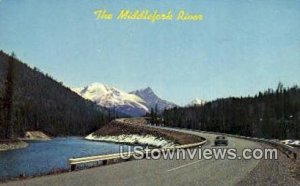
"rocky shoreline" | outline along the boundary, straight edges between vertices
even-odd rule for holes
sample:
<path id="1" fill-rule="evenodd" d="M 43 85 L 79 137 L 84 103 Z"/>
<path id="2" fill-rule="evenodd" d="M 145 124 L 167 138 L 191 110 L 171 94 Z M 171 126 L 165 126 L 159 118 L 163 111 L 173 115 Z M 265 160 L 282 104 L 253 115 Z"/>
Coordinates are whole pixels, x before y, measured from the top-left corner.
<path id="1" fill-rule="evenodd" d="M 51 138 L 42 132 L 40 131 L 27 131 L 24 136 L 24 138 L 12 139 L 4 139 L 0 140 L 0 151 L 14 150 L 16 149 L 25 148 L 29 145 L 25 141 L 39 140 L 37 141 L 44 140 L 50 140 Z"/>
<path id="2" fill-rule="evenodd" d="M 97 136 L 92 133 L 93 134 L 88 135 L 85 139 L 93 141 L 109 142 L 114 143 L 124 144 L 133 145 L 139 145 L 155 147 L 160 147 L 165 148 L 174 147 L 175 145 L 172 141 L 164 139 L 164 138 L 152 136 L 152 135 L 143 135 L 130 134 L 132 135 L 127 134 L 114 136 Z"/>
<path id="3" fill-rule="evenodd" d="M 19 138 L 22 140 L 36 140 L 40 141 L 43 140 L 41 141 L 47 140 L 51 140 L 51 139 L 48 135 L 41 131 L 27 131 L 24 136 L 24 138 Z"/>
<path id="4" fill-rule="evenodd" d="M 138 117 L 138 121 L 133 118 L 132 119 L 120 120 L 122 119 L 115 120 L 106 125 L 94 132 L 87 136 L 85 139 L 95 141 L 111 142 L 128 144 L 137 145 L 146 145 L 156 147 L 170 147 L 176 145 L 181 145 L 195 143 L 202 141 L 203 139 L 199 137 L 192 135 L 184 133 L 149 127 L 145 124 L 147 122 L 139 121 L 142 119 Z"/>
<path id="5" fill-rule="evenodd" d="M 28 143 L 25 142 L 20 140 L 0 140 L 0 151 L 14 150 L 17 149 L 24 148 L 28 146 Z"/>

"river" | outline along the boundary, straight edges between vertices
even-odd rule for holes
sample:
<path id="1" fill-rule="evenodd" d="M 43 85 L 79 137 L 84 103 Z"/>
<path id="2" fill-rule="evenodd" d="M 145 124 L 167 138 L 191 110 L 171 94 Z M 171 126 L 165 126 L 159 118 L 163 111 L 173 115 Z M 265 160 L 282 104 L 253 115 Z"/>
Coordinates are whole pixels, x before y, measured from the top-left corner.
<path id="1" fill-rule="evenodd" d="M 49 173 L 58 170 L 65 169 L 69 169 L 68 160 L 69 158 L 112 153 L 118 153 L 120 145 L 118 144 L 99 142 L 88 141 L 78 137 L 68 137 L 66 138 L 55 138 L 49 141 L 30 141 L 28 148 L 0 152 L 0 179 L 4 179 L 16 177 L 20 176 L 22 174 L 28 176 L 35 176 Z"/>

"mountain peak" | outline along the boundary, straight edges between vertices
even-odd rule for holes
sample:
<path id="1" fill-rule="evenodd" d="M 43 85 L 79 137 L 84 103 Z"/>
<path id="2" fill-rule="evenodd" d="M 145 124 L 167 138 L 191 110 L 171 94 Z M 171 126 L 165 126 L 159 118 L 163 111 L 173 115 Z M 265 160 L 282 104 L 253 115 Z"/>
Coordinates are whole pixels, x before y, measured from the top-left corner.
<path id="1" fill-rule="evenodd" d="M 149 87 L 147 87 L 143 90 L 148 91 L 149 91 L 153 92 L 152 88 L 148 86 Z"/>
<path id="2" fill-rule="evenodd" d="M 153 108 L 157 108 L 160 113 L 166 108 L 171 108 L 177 106 L 176 104 L 169 102 L 158 97 L 154 92 L 151 87 L 148 87 L 134 91 L 128 93 L 111 86 L 96 82 L 82 88 L 73 88 L 72 90 L 80 95 L 85 98 L 91 100 L 101 106 L 108 108 L 113 108 L 122 113 L 132 116 L 141 116 L 147 113 Z"/>
<path id="3" fill-rule="evenodd" d="M 138 92 L 142 92 L 153 93 L 154 95 L 154 92 L 151 87 L 148 86 L 148 87 L 141 89 L 133 91 L 130 93 Z"/>
<path id="4" fill-rule="evenodd" d="M 161 112 L 166 108 L 171 108 L 177 106 L 176 104 L 169 102 L 158 97 L 154 92 L 151 87 L 145 87 L 147 88 L 136 90 L 129 93 L 134 94 L 142 98 L 147 104 L 148 109 L 154 108 L 157 107 L 159 112 Z"/>
<path id="5" fill-rule="evenodd" d="M 92 101 L 104 107 L 108 108 L 112 108 L 125 114 L 133 116 L 140 116 L 145 114 L 150 111 L 149 110 L 145 105 L 145 101 L 139 97 L 134 94 L 131 94 L 124 91 L 118 89 L 112 86 L 103 84 L 104 83 L 93 83 L 88 86 L 83 87 L 85 88 L 81 88 L 71 89 L 83 97 Z"/>

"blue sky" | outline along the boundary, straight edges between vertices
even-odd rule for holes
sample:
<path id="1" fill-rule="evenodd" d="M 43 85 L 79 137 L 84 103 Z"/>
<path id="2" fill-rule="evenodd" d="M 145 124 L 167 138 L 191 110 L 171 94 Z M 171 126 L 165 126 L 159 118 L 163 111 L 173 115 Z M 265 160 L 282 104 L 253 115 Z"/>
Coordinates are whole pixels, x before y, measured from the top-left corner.
<path id="1" fill-rule="evenodd" d="M 253 95 L 259 91 L 269 88 L 275 88 L 279 80 L 288 86 L 300 83 L 300 0 L 196 0 L 68 0 L 64 1 L 56 0 L 1 0 L 0 5 L 0 49 L 10 53 L 14 51 L 21 60 L 50 74 L 56 79 L 71 87 L 80 87 L 95 82 L 102 82 L 129 91 L 149 86 L 153 88 L 157 94 L 164 98 L 183 105 L 196 97 L 207 100 L 231 96 L 242 96 Z M 113 20 L 109 21 L 97 20 L 93 14 L 95 9 L 105 9 L 116 15 L 120 9 L 144 9 L 164 11 L 172 10 L 173 14 L 182 9 L 192 13 L 201 13 L 205 16 L 202 22 L 182 22 L 176 21 L 151 23 L 146 21 L 123 21 Z"/>

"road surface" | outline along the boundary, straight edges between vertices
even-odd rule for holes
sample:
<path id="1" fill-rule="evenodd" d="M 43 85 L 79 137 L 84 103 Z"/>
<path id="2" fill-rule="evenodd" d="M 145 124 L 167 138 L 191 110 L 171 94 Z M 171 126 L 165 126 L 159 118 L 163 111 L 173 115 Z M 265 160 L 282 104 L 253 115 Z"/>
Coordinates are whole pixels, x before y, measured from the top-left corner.
<path id="1" fill-rule="evenodd" d="M 113 186 L 122 185 L 150 185 L 148 186 L 157 185 L 235 185 L 244 178 L 256 167 L 260 160 L 217 160 L 213 159 L 209 160 L 196 159 L 174 160 L 169 159 L 165 160 L 161 159 L 157 160 L 144 160 L 136 160 L 105 166 L 98 167 L 90 169 L 55 175 L 40 177 L 5 183 L 5 185 L 56 185 L 70 186 L 83 185 L 115 185 Z M 234 138 L 228 138 L 229 142 L 228 147 L 235 148 L 240 152 L 245 148 L 261 148 L 260 144 L 255 142 Z M 213 143 L 215 136 L 216 135 L 185 130 L 183 131 L 186 132 L 204 137 L 208 140 L 206 145 L 201 148 L 214 148 Z M 225 147 L 217 147 L 221 149 Z"/>

